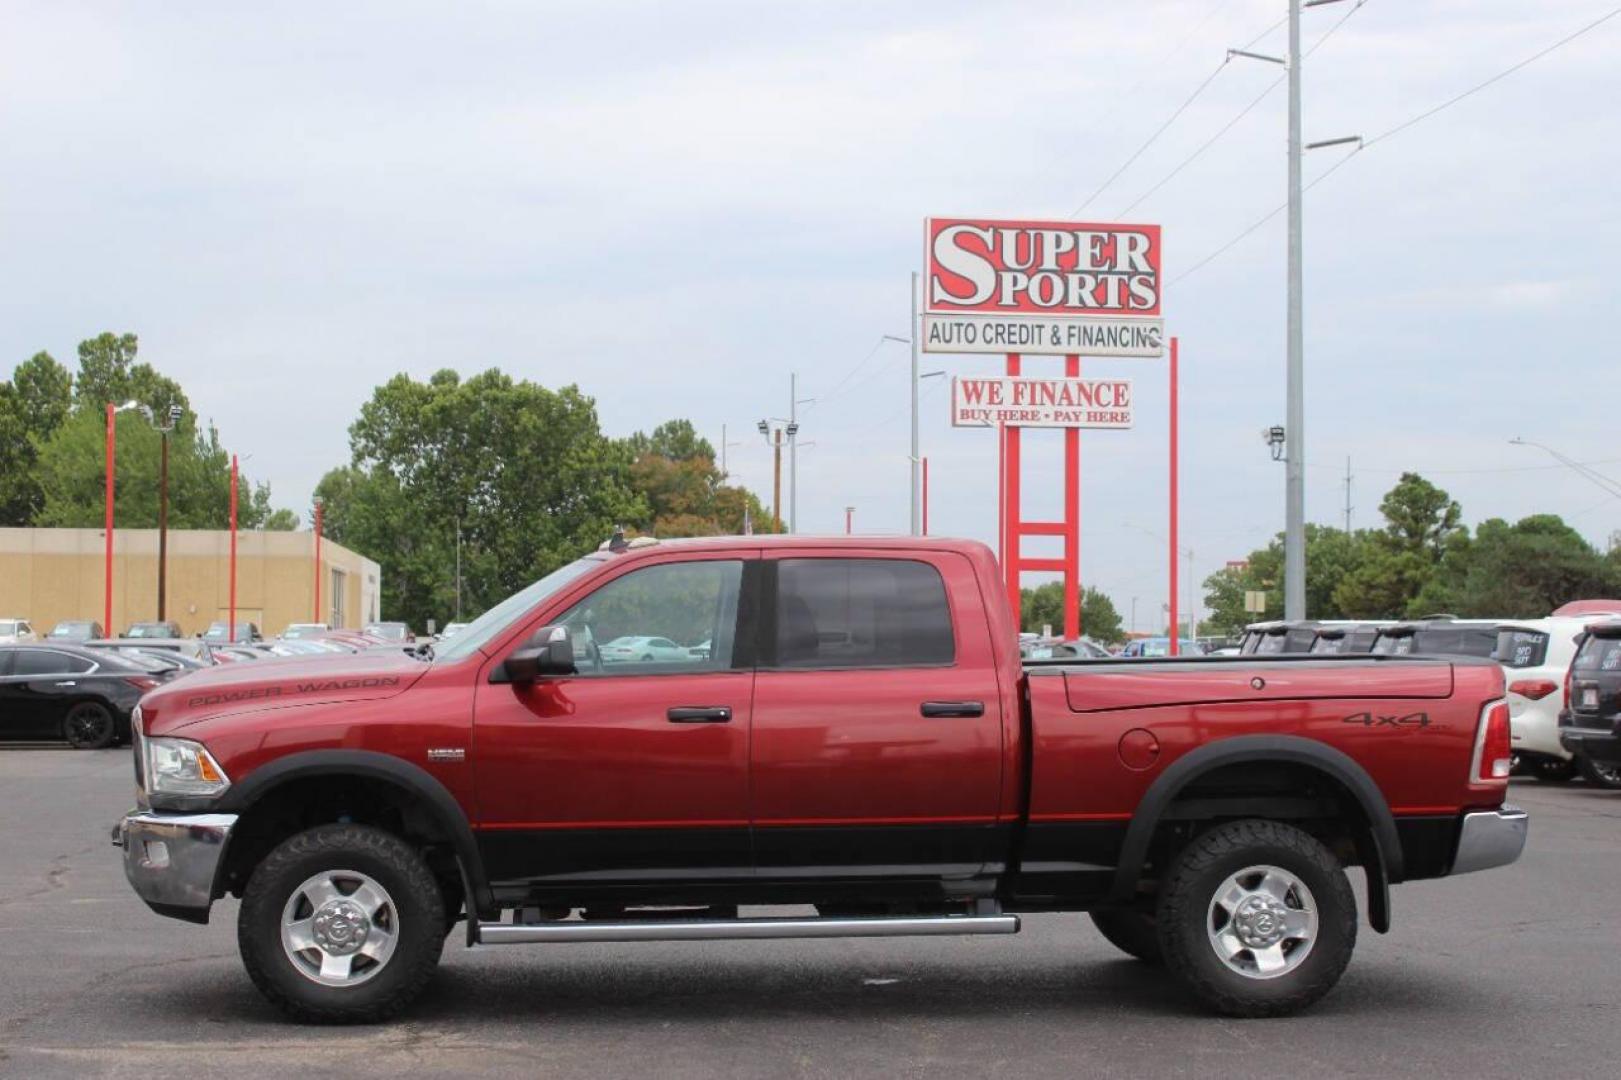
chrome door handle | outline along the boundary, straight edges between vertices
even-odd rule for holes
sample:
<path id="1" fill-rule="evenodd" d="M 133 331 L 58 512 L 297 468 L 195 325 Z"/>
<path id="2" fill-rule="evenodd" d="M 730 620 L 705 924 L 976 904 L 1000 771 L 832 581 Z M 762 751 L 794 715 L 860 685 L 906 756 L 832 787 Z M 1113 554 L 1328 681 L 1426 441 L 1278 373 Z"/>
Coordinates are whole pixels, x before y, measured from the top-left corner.
<path id="1" fill-rule="evenodd" d="M 78 684 L 73 680 L 68 680 L 64 681 L 59 681 L 52 684 L 57 687 L 74 687 Z"/>

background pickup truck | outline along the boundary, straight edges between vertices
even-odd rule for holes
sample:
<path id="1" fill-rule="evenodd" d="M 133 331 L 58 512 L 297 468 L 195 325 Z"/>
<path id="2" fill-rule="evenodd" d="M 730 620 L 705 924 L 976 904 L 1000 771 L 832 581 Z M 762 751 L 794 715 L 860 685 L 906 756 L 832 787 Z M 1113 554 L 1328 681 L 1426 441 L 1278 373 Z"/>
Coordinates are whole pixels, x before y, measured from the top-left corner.
<path id="1" fill-rule="evenodd" d="M 223 895 L 240 895 L 239 942 L 248 974 L 270 999 L 303 1020 L 376 1020 L 402 1009 L 430 978 L 451 928 L 465 915 L 467 944 L 1017 932 L 1018 913 L 1082 909 L 1125 952 L 1168 968 L 1197 998 L 1230 1015 L 1275 1015 L 1300 1008 L 1329 991 L 1350 959 L 1358 922 L 1347 866 L 1366 874 L 1369 924 L 1383 932 L 1391 921 L 1388 885 L 1512 863 L 1526 841 L 1527 815 L 1503 804 L 1511 752 L 1502 674 L 1492 662 L 1354 656 L 1019 663 L 1015 626 L 991 551 L 970 541 L 740 538 L 608 544 L 502 602 L 439 649 L 265 662 L 193 673 L 144 697 L 134 725 L 139 806 L 116 829 L 129 882 L 157 913 L 201 922 Z M 609 654 L 598 643 L 657 637 L 678 648 Z M 795 905 L 797 914 L 738 917 L 738 905 Z"/>

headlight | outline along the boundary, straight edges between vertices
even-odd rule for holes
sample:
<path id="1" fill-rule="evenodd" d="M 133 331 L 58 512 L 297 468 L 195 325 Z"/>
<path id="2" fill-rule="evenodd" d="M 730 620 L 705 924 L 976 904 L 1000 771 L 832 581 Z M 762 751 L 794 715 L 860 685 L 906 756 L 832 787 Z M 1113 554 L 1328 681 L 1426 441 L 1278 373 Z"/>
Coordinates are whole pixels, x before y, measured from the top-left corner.
<path id="1" fill-rule="evenodd" d="M 146 737 L 142 739 L 144 787 L 149 794 L 164 794 L 188 796 L 216 796 L 230 787 L 230 780 L 202 744 L 190 740 L 175 738 Z"/>

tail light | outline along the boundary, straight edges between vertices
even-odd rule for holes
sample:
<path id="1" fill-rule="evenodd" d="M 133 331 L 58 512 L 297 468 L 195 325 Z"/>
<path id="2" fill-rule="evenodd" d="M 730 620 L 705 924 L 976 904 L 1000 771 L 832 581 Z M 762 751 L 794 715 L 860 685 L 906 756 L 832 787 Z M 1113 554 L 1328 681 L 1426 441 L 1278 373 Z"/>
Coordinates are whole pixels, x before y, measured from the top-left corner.
<path id="1" fill-rule="evenodd" d="M 154 677 L 145 675 L 127 676 L 123 681 L 143 692 L 149 691 L 160 685 L 160 680 Z"/>
<path id="2" fill-rule="evenodd" d="M 1478 760 L 1477 781 L 1489 781 L 1506 780 L 1510 775 L 1512 760 L 1511 730 L 1509 709 L 1505 702 L 1497 702 L 1487 707 L 1484 718 Z"/>
<path id="3" fill-rule="evenodd" d="M 1517 694 L 1534 701 L 1539 700 L 1555 692 L 1560 686 L 1551 680 L 1521 680 L 1511 683 L 1508 687 L 1509 692 Z"/>

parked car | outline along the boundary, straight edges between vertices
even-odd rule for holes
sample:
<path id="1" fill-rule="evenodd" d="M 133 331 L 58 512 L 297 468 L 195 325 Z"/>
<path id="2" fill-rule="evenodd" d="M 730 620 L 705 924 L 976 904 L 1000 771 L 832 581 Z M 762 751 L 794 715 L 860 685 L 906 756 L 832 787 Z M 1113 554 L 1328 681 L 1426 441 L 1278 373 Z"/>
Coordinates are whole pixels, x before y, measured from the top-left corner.
<path id="1" fill-rule="evenodd" d="M 1573 755 L 1584 778 L 1596 786 L 1614 790 L 1621 789 L 1621 618 L 1592 623 L 1584 635 L 1569 672 L 1565 689 L 1566 707 L 1559 717 L 1559 735 L 1562 746 Z"/>
<path id="2" fill-rule="evenodd" d="M 648 543 L 589 553 L 505 600 L 432 655 L 392 650 L 201 671 L 145 697 L 135 724 L 139 806 L 117 828 L 128 882 L 161 915 L 205 922 L 216 899 L 237 894 L 237 938 L 249 976 L 270 1001 L 304 1021 L 377 1020 L 399 1013 L 428 983 L 450 926 L 465 912 L 468 944 L 1016 933 L 1022 911 L 1087 911 L 1106 938 L 1131 955 L 1158 962 L 1214 1011 L 1247 1016 L 1297 1012 L 1329 991 L 1351 957 L 1359 914 L 1346 867 L 1364 867 L 1373 928 L 1390 929 L 1389 884 L 1502 866 L 1519 858 L 1529 820 L 1504 803 L 1512 750 L 1501 668 L 1487 660 L 1342 657 L 1020 665 L 996 556 L 982 544 L 941 539 L 752 537 Z M 684 652 L 661 670 L 601 663 L 590 642 L 652 637 L 675 622 L 713 643 L 707 658 Z M 735 917 L 738 904 L 789 905 L 783 917 Z M 572 909 L 624 912 L 577 920 Z"/>
<path id="3" fill-rule="evenodd" d="M 1563 691 L 1587 625 L 1595 621 L 1590 617 L 1562 616 L 1540 619 L 1508 620 L 1498 625 L 1495 657 L 1506 671 L 1516 772 L 1552 782 L 1570 780 L 1580 769 L 1580 764 L 1560 741 L 1559 714 L 1567 706 Z M 1614 614 L 1621 618 L 1621 603 Z"/>
<path id="4" fill-rule="evenodd" d="M 291 640 L 324 635 L 330 632 L 331 628 L 325 623 L 294 623 L 288 625 L 278 637 L 282 640 Z"/>
<path id="5" fill-rule="evenodd" d="M 1309 652 L 1315 655 L 1369 654 L 1382 631 L 1390 623 L 1384 621 L 1366 622 L 1323 622 L 1317 626 L 1314 639 Z"/>
<path id="6" fill-rule="evenodd" d="M 166 639 L 135 639 L 121 638 L 83 642 L 83 647 L 101 653 L 110 653 L 147 672 L 166 681 L 188 671 L 210 666 L 211 661 L 203 661 L 177 651 L 154 646 L 152 642 L 158 642 Z"/>
<path id="7" fill-rule="evenodd" d="M 0 619 L 0 644 L 13 644 L 23 642 L 31 642 L 38 639 L 28 619 Z"/>
<path id="8" fill-rule="evenodd" d="M 183 635 L 178 623 L 171 621 L 134 622 L 125 632 L 123 637 L 133 639 L 142 638 L 180 639 Z"/>
<path id="9" fill-rule="evenodd" d="M 447 623 L 438 636 L 440 641 L 446 641 L 454 637 L 469 625 L 467 622 L 456 622 Z"/>
<path id="10" fill-rule="evenodd" d="M 48 640 L 60 642 L 71 642 L 103 638 L 105 636 L 101 623 L 91 620 L 65 620 L 57 623 L 48 635 Z"/>
<path id="11" fill-rule="evenodd" d="M 366 624 L 362 629 L 363 633 L 391 643 L 410 643 L 415 641 L 415 636 L 408 625 L 403 622 L 391 621 L 389 622 L 374 622 Z"/>
<path id="12" fill-rule="evenodd" d="M 94 640 L 82 643 L 90 647 L 111 646 L 135 646 L 146 652 L 160 652 L 176 654 L 194 662 L 200 666 L 207 666 L 213 663 L 212 649 L 209 643 L 199 638 L 119 638 Z"/>
<path id="13" fill-rule="evenodd" d="M 250 622 L 240 622 L 236 624 L 234 638 L 230 632 L 230 625 L 223 621 L 216 621 L 211 623 L 202 636 L 203 640 L 212 643 L 216 642 L 227 643 L 248 643 L 262 641 L 263 637 L 258 626 Z"/>
<path id="14" fill-rule="evenodd" d="M 1032 644 L 1021 649 L 1022 658 L 1029 661 L 1049 660 L 1108 659 L 1111 655 L 1105 647 L 1087 638 L 1083 637 L 1066 641 Z"/>
<path id="15" fill-rule="evenodd" d="M 1161 636 L 1136 639 L 1129 641 L 1120 655 L 1127 658 L 1168 657 L 1170 641 L 1168 637 Z M 1178 639 L 1179 657 L 1195 657 L 1204 655 L 1203 651 L 1196 641 L 1188 639 Z"/>
<path id="16" fill-rule="evenodd" d="M 1464 620 L 1451 616 L 1433 616 L 1425 619 L 1394 623 L 1381 629 L 1371 649 L 1372 655 L 1417 656 L 1467 656 L 1491 658 L 1497 649 L 1499 620 L 1485 619 Z"/>
<path id="17" fill-rule="evenodd" d="M 0 740 L 63 740 L 77 749 L 102 748 L 130 738 L 130 716 L 142 694 L 161 685 L 158 677 L 115 655 L 67 644 L 45 643 L 0 646 Z"/>
<path id="18" fill-rule="evenodd" d="M 603 663 L 650 662 L 661 663 L 684 662 L 694 658 L 689 648 L 677 644 L 665 636 L 619 636 L 599 646 Z"/>

